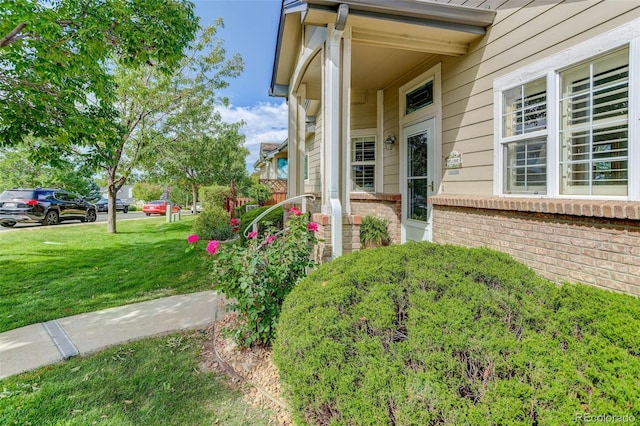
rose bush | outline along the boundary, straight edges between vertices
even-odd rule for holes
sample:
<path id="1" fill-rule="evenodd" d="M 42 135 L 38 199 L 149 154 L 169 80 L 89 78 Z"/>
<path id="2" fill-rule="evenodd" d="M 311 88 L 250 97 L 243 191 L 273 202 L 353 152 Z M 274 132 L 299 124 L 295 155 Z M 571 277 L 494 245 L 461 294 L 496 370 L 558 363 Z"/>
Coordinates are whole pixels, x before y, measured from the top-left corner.
<path id="1" fill-rule="evenodd" d="M 308 215 L 302 214 L 297 208 L 292 208 L 289 212 L 291 216 L 284 229 L 277 233 L 268 231 L 259 236 L 257 232 L 248 232 L 246 245 L 236 244 L 221 245 L 217 240 L 208 241 L 206 248 L 210 261 L 215 290 L 221 292 L 229 301 L 226 309 L 237 312 L 237 318 L 230 328 L 225 330 L 239 346 L 246 347 L 253 345 L 269 345 L 275 336 L 275 332 L 283 301 L 296 284 L 314 264 L 311 255 L 316 239 L 315 232 L 319 228 L 315 222 L 309 222 Z M 193 236 L 187 238 L 189 245 L 188 250 L 194 248 L 200 239 Z"/>

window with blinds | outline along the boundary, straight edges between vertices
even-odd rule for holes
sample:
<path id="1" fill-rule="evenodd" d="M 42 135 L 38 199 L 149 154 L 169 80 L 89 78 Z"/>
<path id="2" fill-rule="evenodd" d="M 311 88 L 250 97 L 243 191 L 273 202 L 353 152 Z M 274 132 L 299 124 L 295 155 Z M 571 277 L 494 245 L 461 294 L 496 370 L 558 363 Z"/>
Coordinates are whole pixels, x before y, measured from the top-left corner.
<path id="1" fill-rule="evenodd" d="M 560 193 L 570 195 L 627 195 L 628 169 L 629 50 L 624 49 L 581 64 L 560 72 L 560 126 L 559 130 L 560 146 L 560 172 L 561 178 Z"/>
<path id="2" fill-rule="evenodd" d="M 376 146 L 375 137 L 370 136 L 366 137 L 360 137 L 352 138 L 351 166 L 352 170 L 351 176 L 352 180 L 352 190 L 357 191 L 373 192 L 375 189 L 375 172 Z"/>
<path id="3" fill-rule="evenodd" d="M 547 186 L 547 134 L 547 100 L 546 79 L 542 78 L 504 91 L 502 98 L 502 128 L 504 168 L 503 191 L 507 193 L 522 193 L 545 194 Z"/>

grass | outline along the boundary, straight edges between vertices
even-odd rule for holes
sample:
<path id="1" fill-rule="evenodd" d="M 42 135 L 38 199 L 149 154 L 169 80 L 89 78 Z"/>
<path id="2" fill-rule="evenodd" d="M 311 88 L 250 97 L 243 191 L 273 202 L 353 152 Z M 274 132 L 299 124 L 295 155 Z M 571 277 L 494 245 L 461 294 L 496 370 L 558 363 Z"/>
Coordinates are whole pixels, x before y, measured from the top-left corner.
<path id="1" fill-rule="evenodd" d="M 94 424 L 117 425 L 268 425 L 267 412 L 261 412 L 248 406 L 238 391 L 231 390 L 211 373 L 204 373 L 198 370 L 198 356 L 205 334 L 191 332 L 144 340 L 112 348 L 87 358 L 74 358 L 62 363 L 0 380 L 0 410 L 3 425 L 89 425 Z"/>
<path id="2" fill-rule="evenodd" d="M 164 218 L 122 221 L 118 223 L 118 234 L 108 234 L 105 224 L 88 224 L 77 226 L 62 226 L 3 232 L 0 247 L 0 332 L 31 324 L 116 306 L 173 295 L 189 293 L 210 289 L 211 285 L 201 254 L 185 253 L 186 238 L 190 232 L 193 217 L 187 216 L 180 222 L 166 223 Z"/>

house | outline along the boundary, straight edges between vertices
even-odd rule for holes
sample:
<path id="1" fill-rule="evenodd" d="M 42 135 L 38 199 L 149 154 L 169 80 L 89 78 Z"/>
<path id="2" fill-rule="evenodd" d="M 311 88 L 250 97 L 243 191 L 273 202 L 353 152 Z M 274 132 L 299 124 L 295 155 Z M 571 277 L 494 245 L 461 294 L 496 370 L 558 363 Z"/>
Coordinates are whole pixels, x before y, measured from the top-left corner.
<path id="1" fill-rule="evenodd" d="M 260 148 L 259 157 L 254 164 L 254 168 L 257 172 L 259 177 L 259 182 L 270 189 L 272 194 L 271 199 L 265 204 L 272 205 L 284 201 L 287 197 L 288 161 L 288 140 L 279 144 L 275 143 L 261 143 Z"/>
<path id="2" fill-rule="evenodd" d="M 362 216 L 372 214 L 389 218 L 394 243 L 421 240 L 497 249 L 508 253 L 551 280 L 581 282 L 640 296 L 640 4 L 634 1 L 414 0 L 283 0 L 280 17 L 270 94 L 288 99 L 289 196 L 311 193 L 316 199 L 308 205 L 322 232 L 318 257 L 327 260 L 359 248 L 359 226 Z"/>
<path id="3" fill-rule="evenodd" d="M 128 203 L 133 204 L 137 201 L 135 199 L 133 196 L 133 185 L 123 185 L 121 189 L 117 192 L 116 197 Z M 106 187 L 101 189 L 102 198 L 108 198 L 108 191 Z"/>
<path id="4" fill-rule="evenodd" d="M 288 177 L 288 153 L 287 149 L 288 145 L 288 141 L 286 139 L 282 144 L 274 143 L 261 143 L 260 146 L 259 157 L 254 164 L 254 169 L 258 172 L 259 178 L 267 180 L 280 179 L 286 180 Z"/>

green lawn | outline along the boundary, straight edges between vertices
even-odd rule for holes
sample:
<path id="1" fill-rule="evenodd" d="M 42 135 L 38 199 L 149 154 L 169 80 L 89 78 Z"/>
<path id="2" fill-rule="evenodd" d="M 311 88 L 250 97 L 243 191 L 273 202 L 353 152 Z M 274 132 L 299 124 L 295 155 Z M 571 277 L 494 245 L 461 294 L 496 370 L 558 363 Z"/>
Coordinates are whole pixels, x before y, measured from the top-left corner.
<path id="1" fill-rule="evenodd" d="M 31 324 L 68 316 L 171 295 L 195 292 L 212 288 L 201 252 L 184 253 L 193 218 L 187 215 L 181 222 L 166 223 L 164 218 L 118 221 L 118 234 L 108 234 L 105 223 L 74 226 L 59 226 L 0 232 L 0 332 Z"/>
<path id="2" fill-rule="evenodd" d="M 68 361 L 0 380 L 0 411 L 3 425 L 119 425 L 269 425 L 269 411 L 260 411 L 247 405 L 238 391 L 232 391 L 214 374 L 201 372 L 198 367 L 198 355 L 205 336 L 196 332 L 187 332 L 114 347 L 87 358 L 73 358 Z"/>

